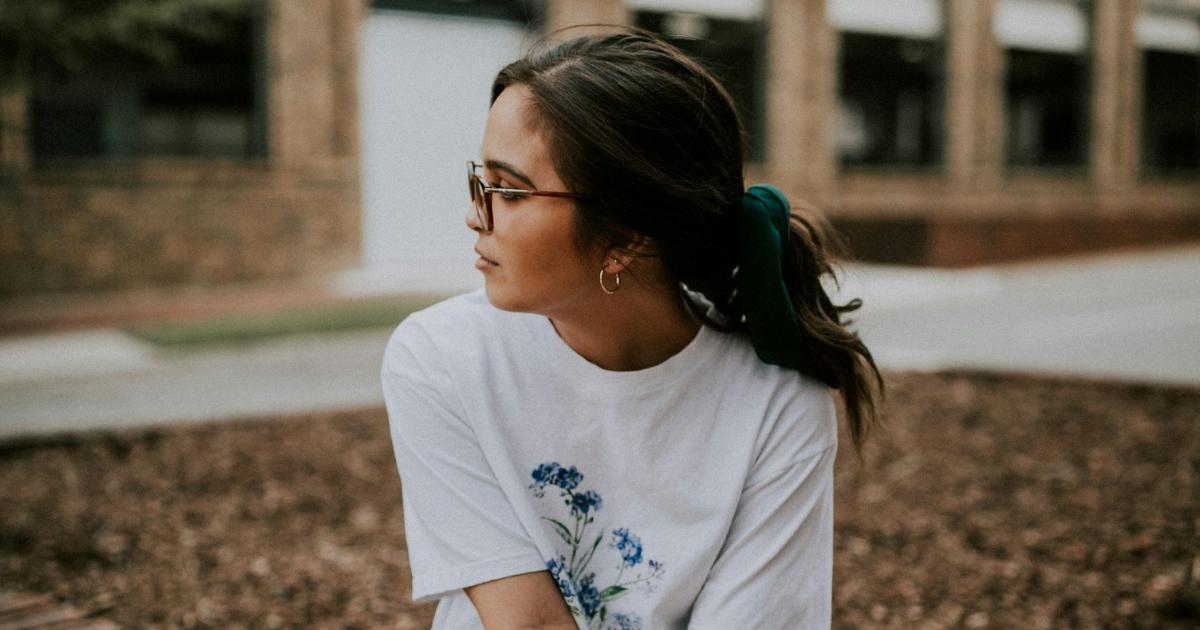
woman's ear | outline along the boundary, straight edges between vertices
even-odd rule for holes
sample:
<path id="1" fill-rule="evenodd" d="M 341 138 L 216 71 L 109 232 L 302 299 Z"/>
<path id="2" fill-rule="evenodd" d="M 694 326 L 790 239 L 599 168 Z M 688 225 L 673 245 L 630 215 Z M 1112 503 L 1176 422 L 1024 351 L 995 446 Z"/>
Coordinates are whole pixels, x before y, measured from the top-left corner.
<path id="1" fill-rule="evenodd" d="M 656 248 L 653 240 L 644 235 L 636 234 L 630 234 L 619 243 L 610 246 L 605 255 L 605 271 L 613 273 L 618 272 L 628 267 L 638 258 L 651 257 L 656 255 Z"/>

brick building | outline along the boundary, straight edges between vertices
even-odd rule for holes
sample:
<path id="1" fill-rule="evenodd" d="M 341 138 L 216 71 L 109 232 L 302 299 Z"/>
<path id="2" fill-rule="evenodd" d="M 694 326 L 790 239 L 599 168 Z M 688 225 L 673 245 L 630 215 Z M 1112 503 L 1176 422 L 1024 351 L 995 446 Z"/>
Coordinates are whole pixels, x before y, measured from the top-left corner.
<path id="1" fill-rule="evenodd" d="M 705 60 L 727 82 L 747 122 L 751 145 L 750 181 L 769 181 L 825 210 L 866 259 L 904 263 L 959 265 L 1200 238 L 1200 2 L 1191 0 L 629 0 L 265 0 L 265 9 L 249 28 L 241 59 L 225 68 L 199 68 L 191 85 L 175 76 L 116 76 L 75 83 L 36 83 L 30 93 L 0 96 L 0 296 L 320 277 L 359 266 L 373 234 L 370 178 L 359 181 L 371 151 L 360 150 L 360 67 L 364 28 L 387 14 L 388 20 L 510 24 L 524 44 L 546 30 L 577 23 L 626 23 L 658 31 Z M 192 87 L 218 84 L 240 74 L 239 85 L 190 100 L 213 105 L 180 109 L 178 96 Z M 452 63 L 433 54 L 416 61 L 441 78 L 459 71 Z M 459 175 L 423 185 L 458 191 Z M 461 121 L 429 119 L 422 125 L 447 128 Z M 461 229 L 461 215 L 446 216 L 447 229 Z M 498 48 L 496 63 L 514 55 Z"/>
<path id="2" fill-rule="evenodd" d="M 593 0 L 571 5 L 570 20 L 622 15 L 627 21 L 672 35 L 687 48 L 689 36 L 726 37 L 725 50 L 690 46 L 728 68 L 731 81 L 752 81 L 742 93 L 759 95 L 742 103 L 759 160 L 750 168 L 750 181 L 769 181 L 823 209 L 849 238 L 859 256 L 878 261 L 954 266 L 1147 244 L 1200 240 L 1200 2 L 1189 0 L 798 0 L 743 1 Z M 669 7 L 686 7 L 699 17 Z"/>
<path id="3" fill-rule="evenodd" d="M 37 76 L 27 92 L 0 95 L 0 296 L 118 290 L 141 287 L 221 284 L 323 275 L 358 264 L 360 235 L 356 81 L 357 31 L 365 5 L 355 0 L 268 0 L 220 46 L 185 50 L 179 66 L 166 69 L 99 63 L 78 77 Z"/>

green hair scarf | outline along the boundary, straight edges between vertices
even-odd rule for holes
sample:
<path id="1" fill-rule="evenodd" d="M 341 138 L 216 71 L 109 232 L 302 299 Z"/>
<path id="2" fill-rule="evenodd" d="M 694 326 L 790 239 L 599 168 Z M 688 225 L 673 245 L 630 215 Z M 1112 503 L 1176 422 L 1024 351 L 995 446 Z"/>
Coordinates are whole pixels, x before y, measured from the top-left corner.
<path id="1" fill-rule="evenodd" d="M 790 205 L 783 193 L 773 186 L 758 184 L 750 187 L 743 196 L 739 218 L 739 258 L 737 288 L 753 346 L 758 357 L 764 362 L 795 370 L 818 379 L 833 389 L 839 388 L 836 377 L 815 352 L 800 326 L 783 278 L 783 256 L 787 250 L 790 233 Z"/>

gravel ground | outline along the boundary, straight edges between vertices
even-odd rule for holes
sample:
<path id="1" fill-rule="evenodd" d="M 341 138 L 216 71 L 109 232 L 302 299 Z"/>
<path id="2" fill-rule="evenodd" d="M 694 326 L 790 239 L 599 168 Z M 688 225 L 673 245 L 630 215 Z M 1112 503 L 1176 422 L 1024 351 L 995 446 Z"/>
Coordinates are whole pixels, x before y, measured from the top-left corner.
<path id="1" fill-rule="evenodd" d="M 888 426 L 871 440 L 861 461 L 846 447 L 837 462 L 834 628 L 1193 629 L 1200 627 L 1200 391 L 983 374 L 891 374 L 884 414 Z M 131 628 L 428 628 L 433 609 L 407 601 L 410 585 L 397 479 L 383 410 L 367 410 L 130 433 L 81 434 L 48 440 L 0 442 L 0 587 L 46 592 Z"/>

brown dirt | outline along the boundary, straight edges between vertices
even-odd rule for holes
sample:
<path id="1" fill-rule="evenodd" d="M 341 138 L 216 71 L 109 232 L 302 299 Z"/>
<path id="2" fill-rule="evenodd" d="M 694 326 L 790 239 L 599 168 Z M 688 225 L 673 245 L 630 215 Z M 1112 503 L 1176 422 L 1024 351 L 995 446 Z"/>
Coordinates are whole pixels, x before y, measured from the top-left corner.
<path id="1" fill-rule="evenodd" d="M 976 374 L 893 374 L 884 413 L 888 427 L 871 439 L 861 464 L 846 446 L 838 461 L 835 553 L 834 628 L 1191 629 L 1200 627 L 1200 391 Z M 368 410 L 120 434 L 92 434 L 0 443 L 0 587 L 47 592 L 132 628 L 428 628 L 433 609 L 408 602 L 410 583 L 401 522 L 400 493 L 383 411 Z"/>

